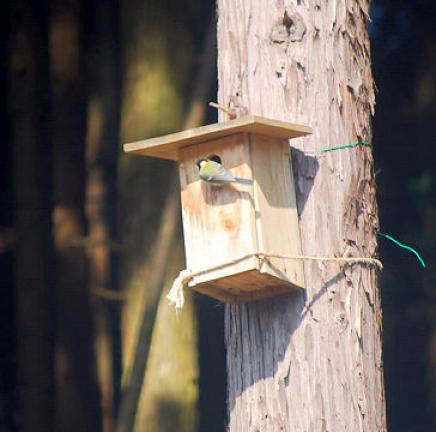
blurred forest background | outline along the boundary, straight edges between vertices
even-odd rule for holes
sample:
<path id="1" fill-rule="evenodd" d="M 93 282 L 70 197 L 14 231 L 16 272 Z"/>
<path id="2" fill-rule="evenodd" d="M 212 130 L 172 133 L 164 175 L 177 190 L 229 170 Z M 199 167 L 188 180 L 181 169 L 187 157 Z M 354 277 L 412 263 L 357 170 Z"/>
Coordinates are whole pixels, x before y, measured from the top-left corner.
<path id="1" fill-rule="evenodd" d="M 1 3 L 0 97 L 0 431 L 113 431 L 162 431 L 224 431 L 226 386 L 222 304 L 204 297 L 192 295 L 178 322 L 162 295 L 184 264 L 176 171 L 173 163 L 123 155 L 122 142 L 156 136 L 216 121 L 216 113 L 206 105 L 216 98 L 215 1 L 173 0 L 54 0 L 50 2 L 17 0 Z M 385 265 L 380 282 L 384 315 L 384 359 L 389 431 L 425 432 L 436 429 L 436 141 L 436 6 L 433 0 L 373 0 L 371 28 L 373 67 L 378 91 L 374 131 L 374 148 L 382 230 L 420 250 L 430 269 L 422 270 L 414 256 L 380 239 L 380 253 Z"/>

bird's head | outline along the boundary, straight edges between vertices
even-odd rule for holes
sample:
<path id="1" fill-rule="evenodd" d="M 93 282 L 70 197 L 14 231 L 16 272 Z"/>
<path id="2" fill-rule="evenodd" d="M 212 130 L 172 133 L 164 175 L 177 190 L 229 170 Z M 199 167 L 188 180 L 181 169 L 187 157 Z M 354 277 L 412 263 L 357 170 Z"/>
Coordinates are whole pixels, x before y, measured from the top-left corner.
<path id="1" fill-rule="evenodd" d="M 204 159 L 199 159 L 196 163 L 197 166 L 199 170 L 207 163 L 207 159 L 206 159 L 202 158 Z"/>

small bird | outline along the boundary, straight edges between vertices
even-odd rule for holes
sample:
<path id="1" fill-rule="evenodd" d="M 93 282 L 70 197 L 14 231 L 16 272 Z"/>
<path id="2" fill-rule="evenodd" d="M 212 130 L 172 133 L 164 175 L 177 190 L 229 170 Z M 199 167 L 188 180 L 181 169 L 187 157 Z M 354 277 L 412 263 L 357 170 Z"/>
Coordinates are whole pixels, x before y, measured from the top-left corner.
<path id="1" fill-rule="evenodd" d="M 232 183 L 237 183 L 242 184 L 249 185 L 253 184 L 253 180 L 234 176 L 219 162 L 217 157 L 213 161 L 211 157 L 206 159 L 201 159 L 197 161 L 197 166 L 199 170 L 199 175 L 201 179 L 212 184 L 217 185 L 222 185 Z"/>

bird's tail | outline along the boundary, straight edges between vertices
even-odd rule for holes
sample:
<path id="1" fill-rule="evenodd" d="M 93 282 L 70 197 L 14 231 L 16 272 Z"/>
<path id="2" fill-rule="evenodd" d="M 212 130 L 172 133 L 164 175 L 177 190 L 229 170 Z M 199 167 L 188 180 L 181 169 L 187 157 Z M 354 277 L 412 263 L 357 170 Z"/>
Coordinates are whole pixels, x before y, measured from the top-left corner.
<path id="1" fill-rule="evenodd" d="M 248 179 L 239 177 L 235 177 L 235 182 L 242 184 L 248 185 L 252 185 L 253 184 L 253 180 L 252 179 Z"/>

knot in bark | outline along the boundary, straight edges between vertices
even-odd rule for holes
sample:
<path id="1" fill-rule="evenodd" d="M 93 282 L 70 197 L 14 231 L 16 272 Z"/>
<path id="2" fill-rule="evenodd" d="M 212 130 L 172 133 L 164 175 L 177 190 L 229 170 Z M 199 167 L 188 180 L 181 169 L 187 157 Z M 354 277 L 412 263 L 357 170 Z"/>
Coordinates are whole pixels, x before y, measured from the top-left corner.
<path id="1" fill-rule="evenodd" d="M 274 26 L 271 35 L 271 42 L 281 44 L 287 42 L 298 42 L 302 40 L 306 32 L 306 26 L 300 14 L 296 12 L 294 12 L 289 15 L 286 10 L 281 21 Z"/>

